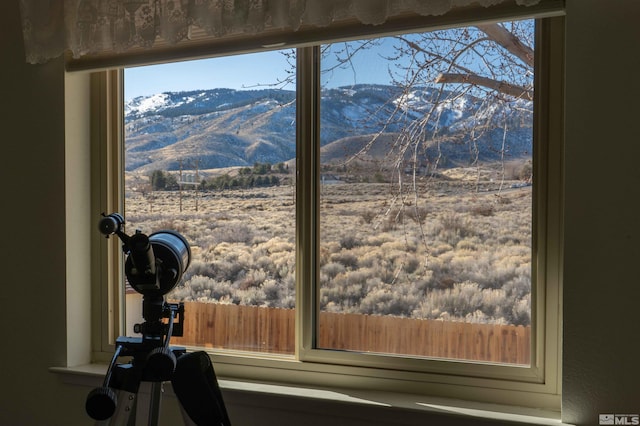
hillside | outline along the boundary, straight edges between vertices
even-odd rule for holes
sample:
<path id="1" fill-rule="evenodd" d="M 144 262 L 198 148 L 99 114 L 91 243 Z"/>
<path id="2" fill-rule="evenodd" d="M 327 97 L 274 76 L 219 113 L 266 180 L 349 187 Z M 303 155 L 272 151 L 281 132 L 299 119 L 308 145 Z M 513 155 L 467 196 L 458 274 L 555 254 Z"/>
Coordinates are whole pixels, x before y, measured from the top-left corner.
<path id="1" fill-rule="evenodd" d="M 275 89 L 251 90 L 214 89 L 210 90 L 159 94 L 132 99 L 125 106 L 126 170 L 147 173 L 153 170 L 177 170 L 182 162 L 183 166 L 207 169 L 289 161 L 295 157 L 295 92 Z M 499 118 L 508 123 L 506 155 L 512 159 L 531 154 L 531 103 L 483 108 L 481 100 L 468 96 L 434 106 L 435 91 L 423 88 L 404 95 L 398 87 L 377 85 L 358 85 L 353 87 L 325 90 L 322 94 L 321 106 L 323 162 L 340 163 L 358 152 L 361 159 L 381 161 L 398 149 L 398 138 L 414 127 L 429 113 L 437 115 L 438 137 L 414 141 L 419 152 L 426 157 L 440 156 L 441 167 L 468 164 L 477 153 L 482 160 L 492 160 L 501 157 L 504 131 L 492 124 Z"/>

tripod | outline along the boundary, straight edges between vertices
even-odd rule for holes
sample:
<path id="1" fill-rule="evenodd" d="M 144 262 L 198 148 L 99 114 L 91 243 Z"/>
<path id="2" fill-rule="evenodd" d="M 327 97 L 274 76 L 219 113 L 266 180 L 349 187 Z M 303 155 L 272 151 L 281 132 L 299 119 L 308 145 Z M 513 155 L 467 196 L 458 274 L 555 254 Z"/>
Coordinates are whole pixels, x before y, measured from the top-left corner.
<path id="1" fill-rule="evenodd" d="M 143 300 L 143 317 L 154 319 L 136 325 L 134 331 L 142 333 L 142 337 L 118 337 L 114 354 L 104 379 L 103 386 L 92 390 L 87 397 L 85 408 L 88 414 L 100 425 L 158 425 L 163 382 L 171 381 L 175 393 L 178 398 L 185 425 L 202 425 L 231 426 L 210 358 L 205 352 L 186 353 L 185 347 L 173 347 L 169 345 L 171 335 L 182 336 L 182 316 L 184 312 L 184 304 L 166 304 L 162 296 L 150 297 L 146 296 Z M 150 394 L 148 398 L 144 398 L 139 395 L 140 386 L 145 383 L 150 384 Z M 130 362 L 122 364 L 117 362 L 119 357 L 131 357 Z M 164 323 L 160 318 L 168 318 L 168 323 Z M 175 316 L 179 319 L 174 323 Z"/>
<path id="2" fill-rule="evenodd" d="M 183 236 L 173 231 L 159 231 L 148 236 L 137 230 L 131 237 L 123 231 L 124 219 L 118 212 L 103 216 L 98 225 L 100 232 L 107 237 L 116 234 L 123 243 L 122 248 L 127 257 L 124 267 L 126 278 L 132 288 L 143 295 L 142 314 L 145 322 L 135 325 L 134 331 L 143 337 L 119 337 L 116 341 L 116 349 L 106 374 L 103 385 L 89 393 L 85 406 L 87 413 L 101 424 L 118 426 L 147 425 L 153 426 L 158 424 L 163 381 L 170 381 L 181 405 L 181 411 L 186 424 L 225 426 L 231 426 L 211 361 L 205 352 L 186 353 L 185 347 L 170 347 L 171 335 L 182 336 L 184 304 L 165 303 L 164 295 L 176 286 L 189 265 L 191 256 L 189 244 Z M 151 385 L 150 398 L 140 398 L 138 394 L 142 383 Z M 130 362 L 122 364 L 118 363 L 118 357 L 130 357 Z M 147 410 L 140 410 L 144 400 Z"/>

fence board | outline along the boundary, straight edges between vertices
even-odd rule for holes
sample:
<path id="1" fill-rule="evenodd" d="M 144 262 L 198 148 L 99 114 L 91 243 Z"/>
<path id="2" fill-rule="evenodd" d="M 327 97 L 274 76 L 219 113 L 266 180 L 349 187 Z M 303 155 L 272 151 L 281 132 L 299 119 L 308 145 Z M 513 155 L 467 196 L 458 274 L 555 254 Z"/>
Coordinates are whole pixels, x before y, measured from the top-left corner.
<path id="1" fill-rule="evenodd" d="M 530 327 L 507 325 L 475 324 L 449 321 L 415 319 L 384 316 L 320 312 L 318 347 L 331 349 L 396 354 L 424 357 L 448 358 L 528 365 L 530 361 L 531 332 Z M 192 302 L 185 302 L 184 336 L 172 338 L 175 344 L 275 353 L 292 354 L 295 350 L 295 310 L 285 309 Z"/>

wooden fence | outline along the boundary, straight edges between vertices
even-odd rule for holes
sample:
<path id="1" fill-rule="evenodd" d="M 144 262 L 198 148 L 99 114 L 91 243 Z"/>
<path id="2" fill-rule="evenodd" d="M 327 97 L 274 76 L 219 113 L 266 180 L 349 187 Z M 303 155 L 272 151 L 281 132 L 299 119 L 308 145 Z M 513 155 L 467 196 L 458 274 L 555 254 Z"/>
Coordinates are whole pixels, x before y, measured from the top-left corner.
<path id="1" fill-rule="evenodd" d="M 321 312 L 317 347 L 325 348 L 396 354 L 517 364 L 530 364 L 530 327 L 506 325 L 475 324 L 448 321 L 415 319 L 370 315 L 329 313 Z M 295 334 L 295 310 L 205 303 L 185 302 L 184 336 L 172 338 L 172 343 L 186 345 L 276 353 L 293 353 Z"/>

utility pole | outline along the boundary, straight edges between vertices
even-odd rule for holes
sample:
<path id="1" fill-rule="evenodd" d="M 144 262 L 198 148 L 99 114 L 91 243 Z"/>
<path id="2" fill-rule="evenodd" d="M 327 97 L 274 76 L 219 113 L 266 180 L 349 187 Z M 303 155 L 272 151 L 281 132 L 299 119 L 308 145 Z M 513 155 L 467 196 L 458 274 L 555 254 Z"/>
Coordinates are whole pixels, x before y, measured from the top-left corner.
<path id="1" fill-rule="evenodd" d="M 199 188 L 199 158 L 196 158 L 195 171 L 195 180 L 196 186 L 195 191 L 196 189 L 195 200 L 195 210 L 197 213 L 198 209 L 198 202 L 200 189 Z"/>
<path id="2" fill-rule="evenodd" d="M 182 158 L 180 158 L 179 161 L 179 211 L 182 212 L 182 180 L 183 182 L 182 175 Z"/>

